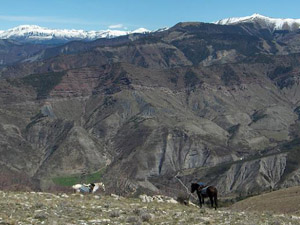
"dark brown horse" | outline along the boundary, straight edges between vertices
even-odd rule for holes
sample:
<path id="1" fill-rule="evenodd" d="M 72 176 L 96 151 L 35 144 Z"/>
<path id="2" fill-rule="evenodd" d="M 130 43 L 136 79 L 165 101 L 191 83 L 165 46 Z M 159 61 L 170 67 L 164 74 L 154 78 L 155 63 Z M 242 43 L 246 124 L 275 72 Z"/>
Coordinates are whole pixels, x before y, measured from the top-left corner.
<path id="1" fill-rule="evenodd" d="M 205 197 L 209 197 L 211 205 L 211 207 L 213 207 L 213 203 L 215 204 L 215 208 L 216 210 L 218 206 L 217 199 L 217 189 L 213 186 L 205 186 L 201 184 L 197 183 L 192 183 L 191 186 L 191 193 L 194 193 L 192 192 L 197 191 L 197 193 L 199 200 L 199 204 L 201 208 L 203 203 L 204 205 L 204 199 Z"/>

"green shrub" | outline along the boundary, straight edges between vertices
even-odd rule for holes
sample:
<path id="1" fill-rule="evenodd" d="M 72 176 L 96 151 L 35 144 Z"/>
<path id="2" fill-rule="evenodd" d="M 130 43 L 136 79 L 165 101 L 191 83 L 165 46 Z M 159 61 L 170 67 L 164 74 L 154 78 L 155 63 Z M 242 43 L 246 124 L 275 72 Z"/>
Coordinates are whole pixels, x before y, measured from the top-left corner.
<path id="1" fill-rule="evenodd" d="M 81 174 L 69 176 L 62 177 L 58 177 L 52 178 L 52 180 L 56 185 L 63 186 L 71 186 L 75 184 L 80 183 L 84 180 L 85 183 L 91 183 L 96 182 L 100 180 L 105 170 L 106 169 L 101 169 L 100 171 L 82 176 Z"/>
<path id="2" fill-rule="evenodd" d="M 187 195 L 182 193 L 180 193 L 180 195 L 179 193 L 176 200 L 180 203 L 183 204 L 187 205 L 185 204 L 187 204 L 189 200 Z"/>
<path id="3" fill-rule="evenodd" d="M 47 98 L 52 89 L 61 82 L 62 78 L 65 74 L 65 72 L 49 72 L 51 73 L 33 74 L 29 75 L 23 78 L 22 79 L 22 80 L 24 84 L 32 86 L 36 91 L 37 93 L 37 99 L 42 99 Z"/>

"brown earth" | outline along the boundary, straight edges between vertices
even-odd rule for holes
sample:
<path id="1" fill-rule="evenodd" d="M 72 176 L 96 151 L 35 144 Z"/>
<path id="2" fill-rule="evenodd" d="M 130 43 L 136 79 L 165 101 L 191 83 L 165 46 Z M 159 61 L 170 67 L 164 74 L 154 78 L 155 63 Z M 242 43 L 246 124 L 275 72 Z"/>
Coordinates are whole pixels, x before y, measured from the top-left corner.
<path id="1" fill-rule="evenodd" d="M 233 205 L 230 209 L 245 211 L 270 212 L 278 214 L 291 214 L 300 216 L 300 185 L 295 187 L 285 188 L 280 190 L 271 192 L 248 198 L 244 200 L 238 202 Z"/>

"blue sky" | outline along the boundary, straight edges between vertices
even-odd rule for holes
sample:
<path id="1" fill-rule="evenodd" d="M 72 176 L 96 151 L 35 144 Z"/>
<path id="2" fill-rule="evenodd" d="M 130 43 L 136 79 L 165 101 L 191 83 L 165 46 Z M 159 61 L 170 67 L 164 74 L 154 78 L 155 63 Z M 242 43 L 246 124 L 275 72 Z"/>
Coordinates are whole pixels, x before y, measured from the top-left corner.
<path id="1" fill-rule="evenodd" d="M 275 0 L 254 0 L 250 1 L 234 0 L 139 0 L 47 0 L 0 0 L 0 30 L 11 28 L 23 24 L 33 24 L 50 28 L 96 30 L 112 28 L 119 29 L 127 29 L 131 30 L 142 27 L 152 30 L 168 26 L 172 26 L 179 22 L 186 21 L 193 21 L 210 22 L 229 17 L 235 17 L 252 15 L 254 13 L 258 13 L 266 16 L 282 18 L 300 18 L 299 7 L 300 9 L 300 0 L 287 0 L 283 1 Z"/>

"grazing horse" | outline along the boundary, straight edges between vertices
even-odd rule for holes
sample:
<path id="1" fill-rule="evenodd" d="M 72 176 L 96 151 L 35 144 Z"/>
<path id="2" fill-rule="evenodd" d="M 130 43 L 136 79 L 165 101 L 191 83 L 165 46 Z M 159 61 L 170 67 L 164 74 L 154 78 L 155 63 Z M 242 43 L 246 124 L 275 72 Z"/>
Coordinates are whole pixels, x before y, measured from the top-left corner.
<path id="1" fill-rule="evenodd" d="M 215 204 L 215 208 L 216 210 L 218 206 L 217 199 L 217 189 L 213 186 L 205 186 L 204 184 L 200 183 L 192 183 L 191 186 L 191 192 L 192 194 L 195 190 L 196 191 L 199 199 L 199 204 L 201 208 L 203 203 L 204 205 L 204 199 L 205 197 L 209 197 L 211 205 L 211 207 L 213 207 L 213 203 Z"/>
<path id="2" fill-rule="evenodd" d="M 76 184 L 72 186 L 72 187 L 74 191 L 75 192 L 88 193 L 92 192 L 93 189 L 95 185 L 93 184 Z"/>
<path id="3" fill-rule="evenodd" d="M 74 192 L 89 193 L 94 193 L 100 188 L 102 188 L 103 191 L 105 191 L 105 187 L 103 183 L 92 183 L 88 184 L 76 184 L 71 187 L 74 189 Z"/>

